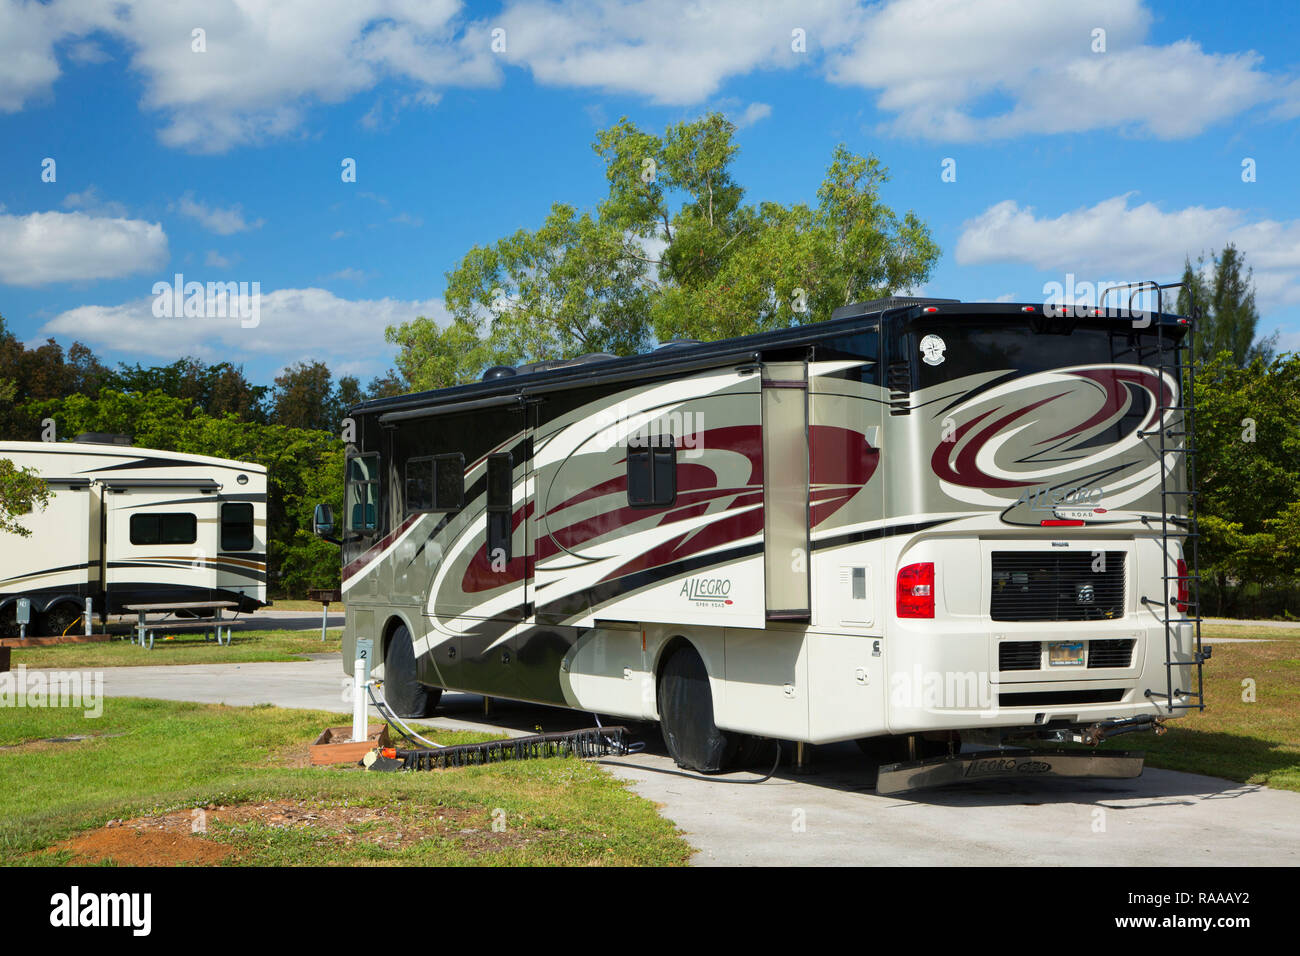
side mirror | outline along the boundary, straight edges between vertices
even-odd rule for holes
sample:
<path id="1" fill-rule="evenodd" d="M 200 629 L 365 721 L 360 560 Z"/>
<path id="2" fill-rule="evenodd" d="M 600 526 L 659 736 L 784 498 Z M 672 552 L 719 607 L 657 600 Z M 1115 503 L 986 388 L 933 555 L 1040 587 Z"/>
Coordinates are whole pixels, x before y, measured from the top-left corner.
<path id="1" fill-rule="evenodd" d="M 313 533 L 319 537 L 328 538 L 334 534 L 334 517 L 332 508 L 329 504 L 321 503 L 315 506 L 313 518 Z"/>

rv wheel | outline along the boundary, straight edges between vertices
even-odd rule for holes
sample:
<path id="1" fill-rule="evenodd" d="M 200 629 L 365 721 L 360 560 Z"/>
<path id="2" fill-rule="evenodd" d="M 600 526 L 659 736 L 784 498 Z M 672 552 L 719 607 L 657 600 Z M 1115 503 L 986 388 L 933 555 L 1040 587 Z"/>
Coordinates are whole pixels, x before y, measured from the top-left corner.
<path id="1" fill-rule="evenodd" d="M 669 753 L 679 767 L 712 774 L 727 769 L 735 764 L 742 750 L 752 750 L 753 738 L 748 735 L 721 731 L 715 724 L 711 692 L 706 668 L 699 654 L 687 645 L 673 653 L 663 666 L 658 687 L 658 700 L 662 733 Z"/>
<path id="2" fill-rule="evenodd" d="M 399 626 L 390 639 L 386 652 L 383 689 L 384 697 L 398 716 L 419 718 L 429 716 L 438 704 L 442 690 L 421 684 L 416 677 L 416 664 L 410 635 L 406 626 Z"/>
<path id="3" fill-rule="evenodd" d="M 41 636 L 54 637 L 62 636 L 81 616 L 81 611 L 72 605 L 62 604 L 49 609 L 37 617 L 37 623 Z"/>
<path id="4" fill-rule="evenodd" d="M 16 609 L 16 605 L 12 603 L 0 610 L 0 637 L 15 637 L 19 636 L 20 630 L 17 620 Z"/>

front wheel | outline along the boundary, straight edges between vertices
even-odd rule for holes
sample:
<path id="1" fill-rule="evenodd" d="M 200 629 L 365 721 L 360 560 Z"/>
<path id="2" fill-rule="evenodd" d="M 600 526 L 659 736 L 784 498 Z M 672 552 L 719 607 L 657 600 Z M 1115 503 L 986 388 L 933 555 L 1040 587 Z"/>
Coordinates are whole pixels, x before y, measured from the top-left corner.
<path id="1" fill-rule="evenodd" d="M 706 773 L 714 773 L 734 767 L 752 755 L 756 741 L 750 735 L 722 731 L 716 726 L 708 674 L 702 659 L 694 648 L 686 646 L 673 653 L 663 666 L 658 687 L 658 700 L 662 733 L 669 753 L 679 767 Z"/>
<path id="2" fill-rule="evenodd" d="M 385 700 L 398 716 L 412 718 L 423 718 L 432 714 L 441 696 L 441 689 L 426 686 L 417 680 L 416 662 L 409 630 L 404 625 L 397 628 L 390 639 L 386 650 L 383 688 Z"/>

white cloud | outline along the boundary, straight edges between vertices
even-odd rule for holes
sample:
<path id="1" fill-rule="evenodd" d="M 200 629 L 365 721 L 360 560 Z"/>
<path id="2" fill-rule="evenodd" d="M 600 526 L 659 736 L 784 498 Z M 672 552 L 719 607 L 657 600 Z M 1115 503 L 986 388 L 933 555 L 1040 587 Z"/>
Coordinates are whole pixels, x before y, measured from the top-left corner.
<path id="1" fill-rule="evenodd" d="M 809 38 L 808 49 L 839 37 L 860 18 L 850 0 L 807 0 L 800 2 L 748 2 L 741 0 L 686 4 L 673 11 L 652 0 L 575 0 L 562 4 L 523 0 L 511 4 L 489 24 L 474 25 L 488 43 L 487 29 L 498 24 L 506 30 L 507 50 L 501 55 L 507 62 L 529 69 L 537 81 L 546 85 L 589 88 L 648 96 L 658 104 L 695 104 L 717 93 L 726 79 L 759 69 L 790 68 L 808 63 L 807 55 L 792 51 L 792 30 L 802 29 Z"/>
<path id="2" fill-rule="evenodd" d="M 360 282 L 367 280 L 370 276 L 366 271 L 354 268 L 348 267 L 325 276 L 325 280 L 347 281 Z"/>
<path id="3" fill-rule="evenodd" d="M 187 192 L 174 204 L 174 208 L 182 215 L 197 221 L 207 230 L 220 235 L 230 235 L 259 228 L 265 223 L 261 218 L 251 223 L 245 219 L 240 203 L 226 208 L 211 206 L 206 203 L 195 200 L 192 193 Z"/>
<path id="4" fill-rule="evenodd" d="M 129 215 L 124 204 L 116 201 L 106 200 L 101 197 L 96 186 L 92 184 L 79 193 L 71 193 L 64 198 L 63 203 L 64 208 L 81 211 L 94 216 L 105 216 L 111 218 L 125 218 Z"/>
<path id="5" fill-rule="evenodd" d="M 772 115 L 772 108 L 768 103 L 754 102 L 748 105 L 734 121 L 738 128 L 744 128 L 752 125 Z"/>
<path id="6" fill-rule="evenodd" d="M 94 65 L 109 61 L 111 57 L 98 44 L 91 41 L 80 41 L 69 47 L 67 55 L 73 63 L 81 66 Z"/>
<path id="7" fill-rule="evenodd" d="M 361 124 L 380 129 L 411 105 L 435 105 L 446 88 L 496 86 L 509 66 L 527 70 L 539 84 L 643 96 L 658 104 L 698 105 L 715 96 L 729 80 L 765 69 L 819 70 L 834 82 L 871 91 L 897 134 L 958 141 L 1113 128 L 1167 139 L 1191 136 L 1254 107 L 1271 104 L 1274 118 L 1300 116 L 1300 79 L 1266 71 L 1254 52 L 1206 53 L 1194 38 L 1159 46 L 1146 41 L 1154 19 L 1143 0 L 1096 0 L 1085 5 L 1036 0 L 741 0 L 684 3 L 671 10 L 655 0 L 507 0 L 500 12 L 483 20 L 455 0 L 224 0 L 119 0 L 54 0 L 0 5 L 0 113 L 49 95 L 60 72 L 56 48 L 70 40 L 65 56 L 76 64 L 97 61 L 100 35 L 122 42 L 143 88 L 141 106 L 159 116 L 163 143 L 200 152 L 222 152 L 239 145 L 299 135 L 312 109 L 373 92 L 392 79 L 398 88 L 381 90 Z M 195 27 L 205 30 L 206 52 L 194 52 L 189 39 Z M 1092 51 L 1095 28 L 1106 30 L 1106 52 Z M 493 29 L 504 29 L 505 50 L 493 53 Z M 794 30 L 804 31 L 806 53 L 791 49 Z"/>
<path id="8" fill-rule="evenodd" d="M 96 217 L 80 212 L 42 212 L 22 216 L 0 214 L 0 283 L 18 286 L 34 287 L 56 282 L 101 279 L 114 279 L 158 268 L 168 260 L 168 241 L 161 224 L 123 218 Z"/>
<path id="9" fill-rule="evenodd" d="M 887 127 L 895 133 L 958 141 L 1104 129 L 1130 130 L 1162 138 L 1190 137 L 1247 109 L 1283 95 L 1282 79 L 1260 70 L 1261 58 L 1255 53 L 1207 54 L 1191 39 L 1159 47 L 1142 43 L 1153 19 L 1141 0 L 1100 0 L 1087 4 L 1045 3 L 1035 0 L 897 0 L 870 11 L 856 40 L 828 57 L 828 74 L 834 82 L 877 90 L 879 108 L 896 115 Z M 1093 52 L 1093 30 L 1105 29 L 1105 52 Z M 990 99 L 1009 104 L 989 114 L 985 108 Z"/>
<path id="10" fill-rule="evenodd" d="M 1195 206 L 1167 212 L 1150 202 L 1131 206 L 1129 193 L 1050 218 L 1037 215 L 1032 207 L 1022 207 L 1012 199 L 999 202 L 965 223 L 954 253 L 960 265 L 1023 263 L 1045 272 L 1056 273 L 1059 282 L 1066 272 L 1091 282 L 1180 277 L 1185 259 L 1220 250 L 1231 241 L 1244 254 L 1247 265 L 1253 268 L 1259 306 L 1272 307 L 1300 303 L 1300 220 L 1249 220 L 1245 211 L 1228 207 L 1210 208 Z"/>
<path id="11" fill-rule="evenodd" d="M 326 360 L 337 374 L 379 374 L 390 364 L 394 348 L 383 340 L 386 325 L 409 321 L 422 314 L 446 325 L 448 316 L 441 300 L 406 301 L 389 298 L 349 301 L 319 287 L 261 292 L 257 327 L 243 328 L 239 317 L 158 318 L 153 315 L 153 297 L 147 296 L 115 306 L 84 305 L 62 313 L 43 325 L 40 335 L 73 337 L 103 351 L 170 359 L 191 353 L 207 360 L 245 361 L 269 356 L 288 364 L 300 358 Z M 199 276 L 185 276 L 186 280 L 199 280 Z"/>
<path id="12" fill-rule="evenodd" d="M 215 250 L 208 250 L 205 256 L 204 263 L 206 267 L 213 268 L 229 268 L 235 261 L 222 255 Z"/>

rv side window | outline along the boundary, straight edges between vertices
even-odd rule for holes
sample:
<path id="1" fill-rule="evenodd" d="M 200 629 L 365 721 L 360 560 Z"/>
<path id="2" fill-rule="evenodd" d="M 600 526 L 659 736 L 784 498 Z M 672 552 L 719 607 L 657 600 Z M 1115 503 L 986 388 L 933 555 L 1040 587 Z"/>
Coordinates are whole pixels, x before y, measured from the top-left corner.
<path id="1" fill-rule="evenodd" d="M 377 511 L 379 455 L 367 454 L 349 459 L 347 471 L 346 503 L 347 529 L 353 531 L 374 531 L 377 527 Z"/>
<path id="2" fill-rule="evenodd" d="M 194 544 L 197 539 L 197 519 L 193 513 L 164 513 L 160 514 L 138 513 L 131 516 L 129 531 L 130 542 L 134 545 L 157 545 Z"/>
<path id="3" fill-rule="evenodd" d="M 221 516 L 221 551 L 250 552 L 254 549 L 253 505 L 248 503 L 227 503 L 222 505 Z"/>
<path id="4" fill-rule="evenodd" d="M 511 524 L 512 512 L 512 483 L 513 461 L 511 453 L 502 453 L 489 456 L 487 464 L 487 555 L 491 562 L 511 560 L 512 530 Z"/>
<path id="5" fill-rule="evenodd" d="M 407 514 L 425 512 L 454 512 L 463 507 L 464 489 L 464 455 L 458 453 L 431 457 L 412 459 L 406 464 L 405 485 L 406 494 L 405 509 Z"/>
<path id="6" fill-rule="evenodd" d="M 464 491 L 464 455 L 459 453 L 435 456 L 433 460 L 434 468 L 434 498 L 432 510 L 438 512 L 453 512 L 463 507 Z"/>
<path id="7" fill-rule="evenodd" d="M 417 458 L 407 462 L 405 476 L 405 510 L 407 514 L 432 511 L 433 507 L 433 477 L 434 467 L 432 458 Z"/>
<path id="8" fill-rule="evenodd" d="M 630 448 L 627 459 L 627 492 L 629 505 L 635 507 L 650 507 L 671 505 L 676 499 L 676 452 L 675 439 L 671 436 L 663 436 L 651 445 Z"/>

